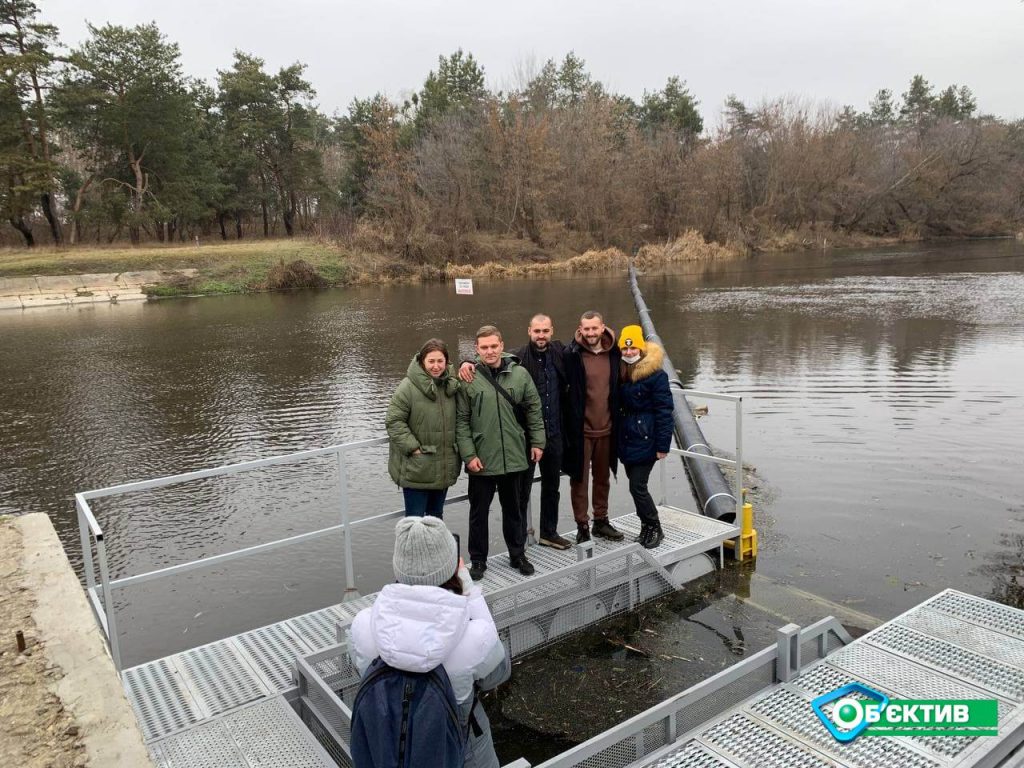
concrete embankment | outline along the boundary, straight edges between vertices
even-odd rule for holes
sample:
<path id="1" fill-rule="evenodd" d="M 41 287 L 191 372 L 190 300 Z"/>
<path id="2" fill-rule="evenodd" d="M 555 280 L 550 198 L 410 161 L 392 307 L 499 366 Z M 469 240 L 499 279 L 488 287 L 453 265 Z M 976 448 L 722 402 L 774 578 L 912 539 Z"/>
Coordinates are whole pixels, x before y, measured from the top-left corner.
<path id="1" fill-rule="evenodd" d="M 142 287 L 163 282 L 176 276 L 193 277 L 197 273 L 197 269 L 181 269 L 172 271 L 149 270 L 115 273 L 102 273 L 60 276 L 0 277 L 0 309 L 26 309 L 38 307 L 70 306 L 88 304 L 106 304 L 147 299 Z"/>
<path id="2" fill-rule="evenodd" d="M 34 514 L 0 520 L 0 678 L 0 765 L 21 768 L 151 768 L 152 764 L 140 732 L 80 583 L 72 570 L 47 515 Z M 15 635 L 22 631 L 27 647 L 22 653 L 17 649 Z"/>

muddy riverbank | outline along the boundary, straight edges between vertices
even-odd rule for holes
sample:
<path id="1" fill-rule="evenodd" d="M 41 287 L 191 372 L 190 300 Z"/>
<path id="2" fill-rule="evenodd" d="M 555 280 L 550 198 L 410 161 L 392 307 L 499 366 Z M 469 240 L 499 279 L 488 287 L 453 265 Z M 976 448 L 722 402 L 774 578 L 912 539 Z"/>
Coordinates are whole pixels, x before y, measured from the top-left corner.
<path id="1" fill-rule="evenodd" d="M 256 293 L 316 288 L 446 281 L 456 278 L 504 279 L 511 278 L 545 278 L 625 269 L 627 254 L 617 247 L 574 250 L 564 247 L 540 248 L 526 241 L 499 237 L 471 257 L 454 261 L 434 258 L 409 259 L 388 251 L 366 251 L 328 242 L 296 238 L 291 240 L 155 245 L 132 248 L 93 248 L 10 250 L 0 252 L 0 307 L 25 308 L 37 306 L 84 303 L 90 294 L 104 299 L 110 289 L 128 299 L 127 288 L 137 289 L 130 298 Z M 767 240 L 753 251 L 746 245 L 710 242 L 691 229 L 670 242 L 645 244 L 638 248 L 637 263 L 641 268 L 654 269 L 688 262 L 703 263 L 750 257 L 754 252 L 769 260 L 773 252 L 788 250 L 815 250 L 892 245 L 896 240 L 838 233 L 792 233 Z M 145 280 L 126 287 L 119 278 L 91 289 L 97 277 L 146 274 Z M 53 283 L 45 292 L 45 301 L 33 296 L 35 278 Z M 28 288 L 19 294 L 13 287 Z"/>
<path id="2" fill-rule="evenodd" d="M 0 666 L 0 765 L 15 768 L 70 768 L 120 766 L 143 768 L 151 764 L 136 723 L 83 592 L 72 571 L 51 524 L 43 514 L 0 518 Z M 19 631 L 24 639 L 25 650 L 20 650 L 15 636 Z"/>

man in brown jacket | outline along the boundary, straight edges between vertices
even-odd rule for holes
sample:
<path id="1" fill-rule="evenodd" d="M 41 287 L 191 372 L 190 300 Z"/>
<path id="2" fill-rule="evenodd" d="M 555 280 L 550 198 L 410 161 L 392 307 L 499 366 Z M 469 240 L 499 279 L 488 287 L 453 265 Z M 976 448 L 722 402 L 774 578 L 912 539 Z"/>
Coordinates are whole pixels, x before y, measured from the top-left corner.
<path id="1" fill-rule="evenodd" d="M 602 315 L 594 310 L 582 314 L 574 340 L 567 349 L 564 357 L 568 391 L 564 406 L 566 424 L 564 469 L 570 477 L 571 502 L 577 526 L 577 544 L 589 540 L 591 535 L 588 510 L 589 503 L 593 506 L 593 535 L 612 540 L 621 540 L 624 536 L 608 522 L 608 499 L 610 487 L 610 473 L 617 470 L 616 440 L 615 436 L 619 411 L 618 402 L 620 356 L 613 331 L 605 326 Z M 588 492 L 589 474 L 593 477 L 592 500 Z"/>

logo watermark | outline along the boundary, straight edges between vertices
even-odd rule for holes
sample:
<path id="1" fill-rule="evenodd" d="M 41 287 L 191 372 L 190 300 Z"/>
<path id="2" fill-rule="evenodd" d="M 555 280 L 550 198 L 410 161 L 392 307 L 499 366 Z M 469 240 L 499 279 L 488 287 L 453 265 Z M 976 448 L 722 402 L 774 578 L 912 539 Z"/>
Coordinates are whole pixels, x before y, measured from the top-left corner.
<path id="1" fill-rule="evenodd" d="M 838 742 L 847 743 L 861 736 L 995 736 L 998 732 L 998 702 L 994 699 L 946 700 L 895 700 L 863 684 L 854 682 L 843 686 L 812 700 L 812 708 L 825 727 Z"/>

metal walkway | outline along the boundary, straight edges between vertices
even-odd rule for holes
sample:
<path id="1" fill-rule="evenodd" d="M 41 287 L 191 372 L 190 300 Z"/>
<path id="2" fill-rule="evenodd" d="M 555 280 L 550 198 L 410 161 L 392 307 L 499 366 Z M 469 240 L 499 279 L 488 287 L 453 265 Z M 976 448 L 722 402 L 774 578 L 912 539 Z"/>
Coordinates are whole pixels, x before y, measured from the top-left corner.
<path id="1" fill-rule="evenodd" d="M 338 645 L 344 629 L 359 610 L 373 603 L 373 594 L 127 669 L 123 673 L 123 683 L 156 763 L 163 768 L 250 768 L 261 766 L 332 766 L 336 765 L 297 713 L 302 709 L 295 674 L 297 660 L 317 656 L 347 656 Z M 564 552 L 536 546 L 528 550 L 537 573 L 528 578 L 509 567 L 507 554 L 491 556 L 482 587 L 506 646 L 513 658 L 602 619 L 667 593 L 714 567 L 705 554 L 738 535 L 738 527 L 671 507 L 660 508 L 666 540 L 655 550 L 645 550 L 630 540 L 640 531 L 636 516 L 630 514 L 614 521 L 626 535 L 624 542 L 596 541 Z M 339 688 L 352 687 L 350 664 Z M 332 746 L 331 739 L 320 733 L 323 743 Z M 307 711 L 302 718 L 315 727 Z"/>
<path id="2" fill-rule="evenodd" d="M 539 768 L 847 768 L 952 768 L 1020 764 L 1020 754 L 1007 757 L 1024 743 L 1024 611 L 948 589 L 847 645 L 844 631 L 831 618 L 802 631 L 794 625 L 781 630 L 778 646 L 761 652 L 595 738 L 544 763 Z M 812 699 L 851 682 L 860 682 L 894 699 L 998 699 L 1000 735 L 992 737 L 940 736 L 862 737 L 846 744 L 835 741 L 810 708 Z"/>

